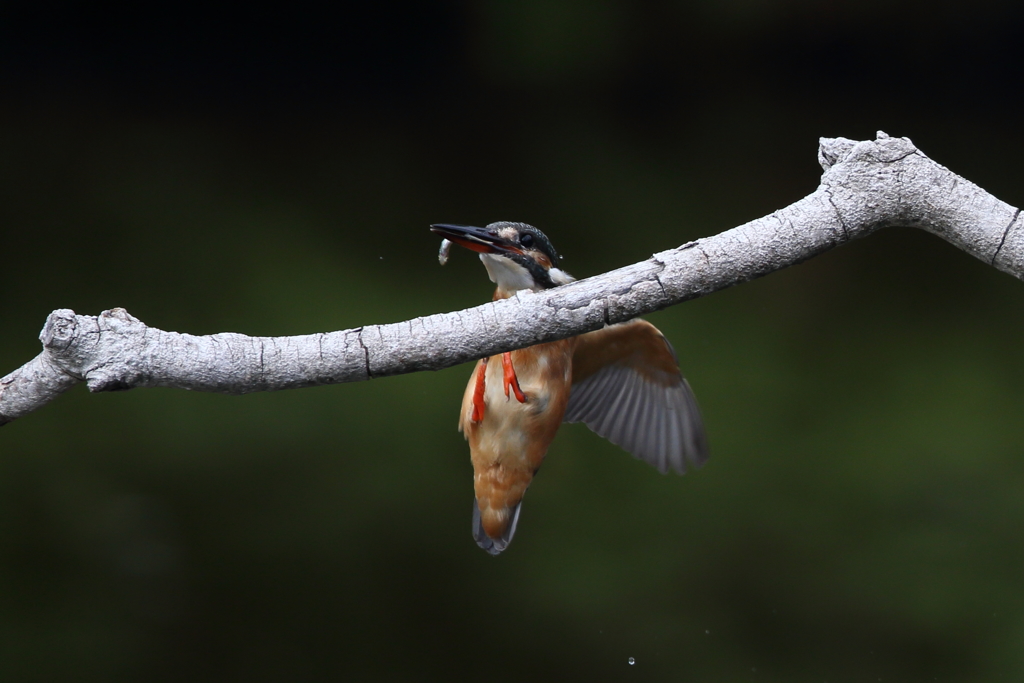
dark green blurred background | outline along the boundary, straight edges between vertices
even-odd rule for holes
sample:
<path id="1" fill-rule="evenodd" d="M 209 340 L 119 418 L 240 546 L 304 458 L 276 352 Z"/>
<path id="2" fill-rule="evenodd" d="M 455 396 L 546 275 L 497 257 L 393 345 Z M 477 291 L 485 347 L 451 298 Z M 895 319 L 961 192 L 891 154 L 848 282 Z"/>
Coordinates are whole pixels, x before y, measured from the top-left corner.
<path id="1" fill-rule="evenodd" d="M 662 476 L 576 424 L 563 429 L 527 498 L 517 541 L 497 560 L 480 551 L 470 538 L 471 468 L 455 419 L 469 368 L 282 393 L 231 397 L 159 389 L 90 396 L 83 386 L 0 432 L 0 681 L 599 680 L 806 681 L 1015 681 L 1024 677 L 1024 285 L 922 232 L 891 230 L 755 282 L 650 316 L 672 340 L 703 408 L 714 455 L 705 469 L 682 478 Z M 577 277 L 593 275 L 769 213 L 814 191 L 818 136 L 873 137 L 876 130 L 911 137 L 927 154 L 1014 205 L 1024 204 L 1022 15 L 1014 3 L 614 2 L 491 2 L 339 5 L 330 15 L 297 8 L 189 11 L 160 3 L 142 11 L 16 3 L 0 5 L 0 375 L 33 358 L 46 314 L 63 306 L 90 315 L 119 305 L 154 327 L 192 333 L 300 334 L 392 321 L 474 305 L 489 298 L 492 287 L 474 256 L 458 250 L 442 271 L 428 223 L 524 220 L 547 230 Z"/>

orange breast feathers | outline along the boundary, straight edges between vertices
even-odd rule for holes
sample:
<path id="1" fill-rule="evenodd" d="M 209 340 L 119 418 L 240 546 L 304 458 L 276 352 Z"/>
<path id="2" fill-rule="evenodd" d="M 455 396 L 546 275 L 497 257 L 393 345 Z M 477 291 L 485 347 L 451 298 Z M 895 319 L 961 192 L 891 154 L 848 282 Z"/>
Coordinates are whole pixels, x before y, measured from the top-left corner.
<path id="1" fill-rule="evenodd" d="M 571 338 L 511 352 L 511 363 L 525 402 L 519 402 L 512 386 L 506 393 L 507 377 L 501 355 L 479 361 L 467 387 L 462 404 L 459 427 L 469 442 L 474 470 L 474 486 L 483 529 L 490 538 L 499 538 L 505 532 L 514 509 L 520 502 L 536 471 L 539 467 L 563 419 L 572 384 L 572 359 L 577 339 Z"/>

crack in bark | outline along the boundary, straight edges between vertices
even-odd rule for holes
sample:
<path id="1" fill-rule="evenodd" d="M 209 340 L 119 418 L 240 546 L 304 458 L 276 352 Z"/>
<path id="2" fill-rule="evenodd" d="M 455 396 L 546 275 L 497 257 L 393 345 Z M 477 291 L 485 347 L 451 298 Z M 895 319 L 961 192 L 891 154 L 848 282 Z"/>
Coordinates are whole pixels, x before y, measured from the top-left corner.
<path id="1" fill-rule="evenodd" d="M 919 149 L 914 148 L 901 156 L 894 159 L 888 160 L 880 160 L 879 159 L 880 163 L 889 164 L 894 164 L 899 162 L 911 156 L 919 153 Z"/>
<path id="2" fill-rule="evenodd" d="M 361 327 L 354 330 L 357 333 L 356 338 L 358 343 L 364 352 L 365 372 L 367 379 L 372 379 L 373 377 L 370 367 L 370 359 L 369 350 L 362 338 L 362 335 L 366 328 Z"/>
<path id="3" fill-rule="evenodd" d="M 669 297 L 664 285 L 659 275 L 655 273 L 654 277 L 661 291 L 662 297 L 667 300 Z"/>
<path id="4" fill-rule="evenodd" d="M 779 227 L 774 231 L 777 236 L 782 233 L 786 226 L 785 220 L 779 215 L 780 211 L 776 211 L 769 215 L 770 217 L 775 219 L 779 223 Z"/>
<path id="5" fill-rule="evenodd" d="M 259 361 L 258 359 L 259 367 L 259 380 L 261 384 L 265 384 L 265 368 L 264 361 L 265 343 L 263 338 L 259 338 Z"/>
<path id="6" fill-rule="evenodd" d="M 834 200 L 831 188 L 827 187 L 823 187 L 824 191 L 828 198 L 829 203 L 832 207 L 835 213 L 843 232 L 843 242 L 847 242 L 850 241 L 850 237 L 849 230 Z"/>
<path id="7" fill-rule="evenodd" d="M 1021 213 L 1021 209 L 1019 207 L 1011 220 L 1004 230 L 997 248 L 990 262 L 990 265 L 994 265 L 1004 245 L 1009 233 L 1013 226 L 1017 221 Z"/>

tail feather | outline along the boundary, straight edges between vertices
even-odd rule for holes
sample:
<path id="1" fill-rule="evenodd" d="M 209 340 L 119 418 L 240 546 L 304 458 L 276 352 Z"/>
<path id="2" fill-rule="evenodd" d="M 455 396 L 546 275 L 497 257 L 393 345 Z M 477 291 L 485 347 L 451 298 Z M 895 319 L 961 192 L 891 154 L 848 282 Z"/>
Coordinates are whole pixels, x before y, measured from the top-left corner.
<path id="1" fill-rule="evenodd" d="M 497 555 L 505 549 L 511 541 L 515 533 L 520 513 L 522 501 L 518 502 L 511 512 L 511 520 L 499 538 L 493 538 L 488 536 L 483 527 L 482 519 L 478 501 L 474 499 L 472 522 L 473 536 L 478 546 L 492 555 Z"/>

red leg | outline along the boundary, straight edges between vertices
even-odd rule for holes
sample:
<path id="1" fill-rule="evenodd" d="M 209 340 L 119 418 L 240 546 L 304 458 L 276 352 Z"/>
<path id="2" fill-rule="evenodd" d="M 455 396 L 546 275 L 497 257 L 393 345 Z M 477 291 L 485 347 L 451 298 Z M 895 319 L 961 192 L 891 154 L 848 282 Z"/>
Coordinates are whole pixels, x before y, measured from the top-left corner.
<path id="1" fill-rule="evenodd" d="M 484 416 L 484 410 L 485 380 L 487 357 L 480 361 L 476 383 L 473 396 L 473 412 L 471 417 L 472 421 L 477 423 L 481 422 Z"/>
<path id="2" fill-rule="evenodd" d="M 517 399 L 520 403 L 524 403 L 528 400 L 525 395 L 521 390 L 513 365 L 511 357 L 511 352 L 504 352 L 502 356 L 504 391 L 507 399 L 509 396 L 509 388 L 511 387 Z"/>

